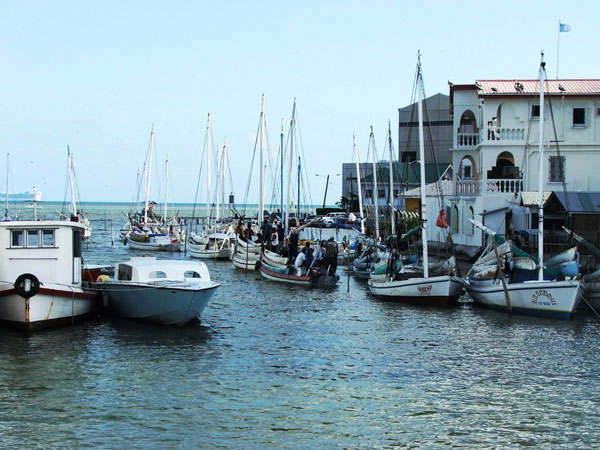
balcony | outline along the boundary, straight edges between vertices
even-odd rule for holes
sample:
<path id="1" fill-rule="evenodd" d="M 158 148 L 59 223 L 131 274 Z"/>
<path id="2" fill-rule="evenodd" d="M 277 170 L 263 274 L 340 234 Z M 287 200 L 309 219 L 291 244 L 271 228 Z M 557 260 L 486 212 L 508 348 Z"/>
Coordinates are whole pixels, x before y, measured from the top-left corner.
<path id="1" fill-rule="evenodd" d="M 475 149 L 479 142 L 480 138 L 480 133 L 457 133 L 457 149 Z"/>
<path id="2" fill-rule="evenodd" d="M 470 181 L 455 181 L 455 195 L 467 196 L 470 195 L 480 195 L 480 188 L 481 182 L 474 180 Z"/>
<path id="3" fill-rule="evenodd" d="M 487 179 L 485 187 L 485 193 L 508 193 L 513 194 L 522 191 L 523 187 L 523 181 L 520 179 Z"/>
<path id="4" fill-rule="evenodd" d="M 515 128 L 493 127 L 489 127 L 481 131 L 480 140 L 483 141 L 489 142 L 493 141 L 508 142 L 514 143 L 514 141 L 524 141 L 525 137 L 525 128 Z"/>

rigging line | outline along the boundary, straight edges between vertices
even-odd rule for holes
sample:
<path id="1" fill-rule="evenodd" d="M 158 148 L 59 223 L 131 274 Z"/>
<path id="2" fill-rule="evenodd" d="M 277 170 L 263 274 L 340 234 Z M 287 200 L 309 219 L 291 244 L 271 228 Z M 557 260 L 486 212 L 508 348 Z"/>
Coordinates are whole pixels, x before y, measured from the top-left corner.
<path id="1" fill-rule="evenodd" d="M 200 168 L 199 166 L 197 181 L 193 207 L 192 212 L 192 218 L 196 217 L 195 216 L 195 212 L 196 206 L 198 200 L 198 196 L 200 191 L 200 184 L 202 171 L 207 144 L 208 134 L 205 134 L 203 149 L 201 156 L 200 163 Z"/>
<path id="2" fill-rule="evenodd" d="M 551 119 L 554 137 L 554 141 L 556 146 L 556 150 L 558 158 L 559 168 L 559 174 L 561 178 L 562 185 L 565 198 L 565 204 L 567 211 L 567 225 L 570 229 L 572 217 L 571 210 L 567 193 L 567 189 L 565 177 L 565 173 L 563 160 L 561 156 L 556 128 L 553 111 L 551 99 L 550 95 L 548 95 L 548 100 Z"/>
<path id="3" fill-rule="evenodd" d="M 305 156 L 302 138 L 300 130 L 300 126 L 298 114 L 297 109 L 296 112 L 296 129 L 297 135 L 299 139 L 301 152 L 302 152 L 302 159 L 305 163 L 303 165 L 306 179 L 308 179 L 307 164 L 307 160 Z M 312 198 L 310 188 L 310 183 L 304 183 L 307 184 L 308 195 L 308 198 L 310 202 L 311 205 L 312 203 Z"/>
<path id="4" fill-rule="evenodd" d="M 262 125 L 263 115 L 261 111 L 259 122 L 257 129 L 250 167 L 243 203 L 242 214 L 245 215 L 248 202 L 248 197 L 251 184 L 252 180 L 253 170 L 257 150 L 259 143 L 259 139 L 260 129 Z"/>

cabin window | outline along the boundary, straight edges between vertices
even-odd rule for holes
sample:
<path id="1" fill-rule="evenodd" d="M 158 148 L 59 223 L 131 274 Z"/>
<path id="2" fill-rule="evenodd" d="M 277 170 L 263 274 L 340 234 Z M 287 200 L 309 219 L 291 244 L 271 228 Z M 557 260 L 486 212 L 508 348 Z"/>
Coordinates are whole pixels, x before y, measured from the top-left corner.
<path id="1" fill-rule="evenodd" d="M 23 237 L 24 231 L 22 230 L 12 230 L 11 233 L 11 247 L 23 247 Z"/>
<path id="2" fill-rule="evenodd" d="M 531 105 L 531 119 L 535 119 L 539 120 L 540 114 L 540 106 L 539 104 L 537 105 Z"/>
<path id="3" fill-rule="evenodd" d="M 161 271 L 154 271 L 149 274 L 149 278 L 154 278 L 158 279 L 167 278 L 167 276 L 165 272 Z"/>
<path id="4" fill-rule="evenodd" d="M 561 156 L 549 156 L 549 182 L 564 182 L 564 173 L 565 157 Z"/>
<path id="5" fill-rule="evenodd" d="M 42 230 L 42 247 L 55 247 L 54 230 Z"/>
<path id="6" fill-rule="evenodd" d="M 127 281 L 131 281 L 132 277 L 132 267 L 128 265 L 124 264 L 120 264 L 118 267 L 117 275 L 117 279 L 120 280 Z"/>
<path id="7" fill-rule="evenodd" d="M 184 273 L 184 277 L 187 278 L 201 278 L 200 274 L 198 272 L 194 271 L 187 271 Z"/>
<path id="8" fill-rule="evenodd" d="M 586 123 L 585 122 L 585 108 L 573 108 L 573 127 L 578 128 L 585 127 Z"/>
<path id="9" fill-rule="evenodd" d="M 82 255 L 82 246 L 81 242 L 82 240 L 81 231 L 77 230 L 73 230 L 73 257 L 81 257 Z"/>
<path id="10" fill-rule="evenodd" d="M 27 247 L 30 248 L 35 248 L 39 247 L 39 230 L 27 230 Z"/>
<path id="11" fill-rule="evenodd" d="M 600 116 L 600 107 L 597 107 L 596 110 L 596 115 L 599 116 Z"/>
<path id="12" fill-rule="evenodd" d="M 378 192 L 378 197 L 381 198 L 385 198 L 385 190 L 383 189 L 379 189 Z"/>
<path id="13" fill-rule="evenodd" d="M 365 196 L 368 198 L 372 198 L 372 191 L 371 189 L 367 189 L 365 193 Z"/>

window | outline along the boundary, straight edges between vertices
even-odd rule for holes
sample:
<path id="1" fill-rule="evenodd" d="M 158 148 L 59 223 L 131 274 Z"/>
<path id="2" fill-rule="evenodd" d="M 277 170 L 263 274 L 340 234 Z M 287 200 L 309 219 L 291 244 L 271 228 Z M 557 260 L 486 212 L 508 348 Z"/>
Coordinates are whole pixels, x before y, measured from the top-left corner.
<path id="1" fill-rule="evenodd" d="M 366 189 L 365 195 L 367 198 L 371 198 L 372 196 L 372 190 L 370 189 Z"/>
<path id="2" fill-rule="evenodd" d="M 383 189 L 379 189 L 378 192 L 378 197 L 381 198 L 385 198 L 385 190 Z"/>
<path id="3" fill-rule="evenodd" d="M 55 243 L 54 236 L 54 230 L 42 230 L 42 247 L 54 247 L 54 241 Z"/>
<path id="4" fill-rule="evenodd" d="M 162 278 L 167 278 L 167 276 L 165 272 L 161 271 L 154 271 L 149 274 L 149 278 L 155 278 L 159 279 Z"/>
<path id="5" fill-rule="evenodd" d="M 539 104 L 537 105 L 531 105 L 531 118 L 534 119 L 538 119 L 539 121 L 540 113 L 540 106 Z"/>
<path id="6" fill-rule="evenodd" d="M 394 198 L 398 198 L 399 196 L 399 191 L 398 189 L 394 189 L 393 192 Z"/>
<path id="7" fill-rule="evenodd" d="M 186 271 L 184 274 L 184 278 L 201 278 L 200 274 L 198 272 L 194 271 Z"/>
<path id="8" fill-rule="evenodd" d="M 565 158 L 561 156 L 549 156 L 549 182 L 564 182 L 564 174 L 565 176 L 564 170 Z"/>
<path id="9" fill-rule="evenodd" d="M 596 115 L 599 116 L 600 116 L 600 107 L 597 107 L 596 110 Z"/>
<path id="10" fill-rule="evenodd" d="M 23 247 L 24 243 L 23 242 L 23 234 L 24 234 L 23 230 L 12 230 L 11 233 L 11 247 Z"/>
<path id="11" fill-rule="evenodd" d="M 585 108 L 573 108 L 573 127 L 579 128 L 584 127 L 585 127 L 586 123 L 585 122 Z"/>
<path id="12" fill-rule="evenodd" d="M 37 230 L 27 230 L 27 247 L 30 248 L 35 248 L 39 247 L 39 231 Z"/>

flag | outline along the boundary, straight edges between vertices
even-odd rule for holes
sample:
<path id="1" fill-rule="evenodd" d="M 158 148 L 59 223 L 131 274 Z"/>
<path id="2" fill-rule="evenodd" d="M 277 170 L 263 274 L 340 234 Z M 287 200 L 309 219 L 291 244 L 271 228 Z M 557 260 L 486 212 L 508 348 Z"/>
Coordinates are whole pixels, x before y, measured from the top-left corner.
<path id="1" fill-rule="evenodd" d="M 567 32 L 571 31 L 571 29 L 570 25 L 561 23 L 559 21 L 559 32 Z"/>

